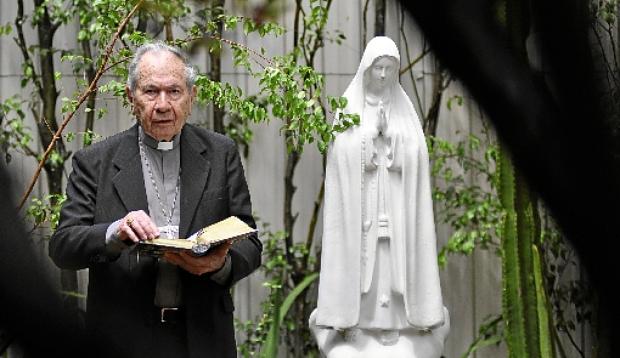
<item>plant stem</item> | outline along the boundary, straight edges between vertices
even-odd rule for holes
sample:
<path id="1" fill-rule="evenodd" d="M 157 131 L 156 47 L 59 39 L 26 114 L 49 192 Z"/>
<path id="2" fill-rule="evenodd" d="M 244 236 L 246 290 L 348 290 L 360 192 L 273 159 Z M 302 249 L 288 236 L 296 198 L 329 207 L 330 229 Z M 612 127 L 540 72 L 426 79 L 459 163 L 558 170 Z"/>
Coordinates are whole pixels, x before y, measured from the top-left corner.
<path id="1" fill-rule="evenodd" d="M 22 209 L 28 197 L 31 193 L 40 175 L 42 169 L 49 156 L 54 148 L 55 144 L 62 136 L 63 131 L 75 115 L 75 114 L 80 107 L 88 98 L 90 94 L 96 90 L 98 81 L 103 74 L 103 70 L 109 59 L 113 51 L 114 46 L 121 33 L 131 18 L 144 1 L 145 0 L 140 0 L 123 20 L 120 24 L 115 34 L 107 46 L 100 66 L 93 80 L 85 91 L 79 97 L 76 107 L 66 115 L 58 130 L 54 134 L 50 143 L 42 157 L 26 191 L 23 194 L 18 207 L 18 211 Z"/>
<path id="2" fill-rule="evenodd" d="M 221 51 L 209 51 L 210 69 L 209 78 L 213 81 L 220 82 L 221 80 Z M 213 130 L 218 133 L 225 133 L 224 122 L 225 110 L 214 103 L 213 106 Z M 212 2 L 213 10 L 212 15 L 215 20 L 223 13 L 223 8 L 225 4 L 225 0 L 216 0 Z M 221 37 L 223 32 L 223 24 L 221 20 L 217 20 L 217 26 L 216 31 L 218 37 Z"/>

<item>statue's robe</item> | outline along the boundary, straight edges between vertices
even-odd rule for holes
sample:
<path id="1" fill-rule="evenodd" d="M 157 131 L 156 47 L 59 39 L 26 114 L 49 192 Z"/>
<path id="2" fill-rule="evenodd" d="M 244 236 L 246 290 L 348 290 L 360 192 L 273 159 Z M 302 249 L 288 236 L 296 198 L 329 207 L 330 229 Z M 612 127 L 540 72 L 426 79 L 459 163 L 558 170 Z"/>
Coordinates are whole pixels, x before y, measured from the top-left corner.
<path id="1" fill-rule="evenodd" d="M 439 278 L 433 209 L 431 194 L 428 153 L 421 125 L 411 102 L 398 82 L 391 90 L 389 121 L 386 136 L 390 137 L 400 158 L 399 171 L 389 175 L 391 198 L 397 198 L 390 204 L 392 216 L 390 246 L 395 261 L 392 266 L 397 273 L 393 277 L 395 288 L 402 293 L 407 322 L 412 327 L 422 329 L 440 327 L 445 320 Z M 354 126 L 337 135 L 328 152 L 327 159 L 321 266 L 316 325 L 341 329 L 359 326 L 362 292 L 367 292 L 373 280 L 381 278 L 372 276 L 376 249 L 376 233 L 369 231 L 363 236 L 363 203 L 364 147 L 368 141 L 361 126 Z M 364 74 L 376 59 L 383 56 L 391 56 L 399 60 L 398 50 L 392 40 L 385 37 L 377 37 L 368 44 L 355 77 L 343 95 L 349 100 L 343 113 L 356 113 L 364 116 L 365 96 L 363 82 Z"/>

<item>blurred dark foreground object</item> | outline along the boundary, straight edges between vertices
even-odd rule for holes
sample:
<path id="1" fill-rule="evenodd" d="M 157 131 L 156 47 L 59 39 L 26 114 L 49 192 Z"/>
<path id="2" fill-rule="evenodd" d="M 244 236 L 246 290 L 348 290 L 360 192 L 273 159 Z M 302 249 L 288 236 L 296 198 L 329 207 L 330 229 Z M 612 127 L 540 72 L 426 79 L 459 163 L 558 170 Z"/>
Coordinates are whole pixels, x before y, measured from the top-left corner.
<path id="1" fill-rule="evenodd" d="M 89 346 L 89 342 L 76 317 L 65 311 L 57 288 L 50 282 L 49 277 L 31 245 L 31 240 L 26 233 L 20 220 L 16 214 L 16 205 L 10 198 L 12 197 L 9 180 L 4 165 L 0 162 L 0 196 L 3 200 L 0 206 L 0 355 L 11 344 L 16 343 L 23 352 L 25 357 L 89 357 L 87 347 L 92 351 L 101 347 Z"/>
<path id="2" fill-rule="evenodd" d="M 502 142 L 510 149 L 515 163 L 535 191 L 539 194 L 578 253 L 598 294 L 601 311 L 600 332 L 607 337 L 598 337 L 608 342 L 611 351 L 602 356 L 619 357 L 618 342 L 612 335 L 614 319 L 618 317 L 618 295 L 615 291 L 618 282 L 620 199 L 616 140 L 609 127 L 610 119 L 618 122 L 618 113 L 606 113 L 603 100 L 609 89 L 601 87 L 601 68 L 594 60 L 589 35 L 589 1 L 572 0 L 506 1 L 506 6 L 514 6 L 527 14 L 529 22 L 524 29 L 536 29 L 537 51 L 544 68 L 544 76 L 530 65 L 515 48 L 513 39 L 497 22 L 496 2 L 481 0 L 414 0 L 400 3 L 408 10 L 422 30 L 437 57 L 465 86 L 483 108 L 494 125 Z"/>

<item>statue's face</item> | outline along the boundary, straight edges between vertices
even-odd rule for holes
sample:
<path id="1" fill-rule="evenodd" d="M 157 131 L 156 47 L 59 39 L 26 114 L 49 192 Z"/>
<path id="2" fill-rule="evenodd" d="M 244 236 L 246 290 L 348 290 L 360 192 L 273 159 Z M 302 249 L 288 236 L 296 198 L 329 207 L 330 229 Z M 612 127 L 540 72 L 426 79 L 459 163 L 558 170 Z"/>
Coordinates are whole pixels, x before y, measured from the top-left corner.
<path id="1" fill-rule="evenodd" d="M 390 88 L 396 81 L 398 73 L 398 64 L 395 58 L 388 56 L 384 56 L 376 59 L 370 67 L 366 71 L 366 76 L 367 88 L 373 93 L 378 95 L 384 93 L 386 89 Z"/>
<path id="2" fill-rule="evenodd" d="M 187 88 L 185 66 L 183 61 L 173 54 L 166 51 L 153 51 L 145 53 L 138 64 L 136 86 L 133 92 L 127 88 L 128 99 L 133 103 L 133 113 L 141 124 L 145 132 L 155 139 L 169 141 L 174 136 L 180 132 L 191 112 L 192 105 L 196 92 L 195 88 Z"/>

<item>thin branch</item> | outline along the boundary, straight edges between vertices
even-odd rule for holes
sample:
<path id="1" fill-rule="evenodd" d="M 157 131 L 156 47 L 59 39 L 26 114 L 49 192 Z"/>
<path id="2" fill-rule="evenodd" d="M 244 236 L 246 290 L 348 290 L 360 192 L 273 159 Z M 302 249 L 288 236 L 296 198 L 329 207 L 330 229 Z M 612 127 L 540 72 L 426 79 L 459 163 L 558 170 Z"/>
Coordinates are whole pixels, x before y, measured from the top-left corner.
<path id="1" fill-rule="evenodd" d="M 315 232 L 318 221 L 319 213 L 321 207 L 324 199 L 325 185 L 325 181 L 323 180 L 315 201 L 313 209 L 306 239 L 305 248 L 304 258 L 303 262 L 304 268 L 308 268 L 310 256 L 310 251 L 312 247 L 314 240 Z"/>
<path id="2" fill-rule="evenodd" d="M 619 65 L 614 37 L 612 30 L 612 25 L 608 24 L 606 28 L 610 41 L 611 45 L 611 50 L 613 55 L 614 63 L 614 67 L 617 71 Z"/>
<path id="3" fill-rule="evenodd" d="M 445 73 L 442 74 L 443 82 L 441 86 L 442 91 L 447 89 L 454 79 L 453 76 L 446 71 L 444 70 Z"/>
<path id="4" fill-rule="evenodd" d="M 551 330 L 553 337 L 554 342 L 555 340 L 555 345 L 557 348 L 558 353 L 561 358 L 567 358 L 567 355 L 564 348 L 563 343 L 560 339 L 559 335 L 558 334 L 557 329 L 552 329 L 554 330 Z"/>
<path id="5" fill-rule="evenodd" d="M 319 212 L 324 199 L 324 195 L 325 185 L 323 180 L 320 188 L 313 206 L 313 210 L 308 228 L 305 247 L 306 247 L 304 257 L 301 264 L 304 271 L 306 270 L 309 264 L 310 254 L 310 250 L 313 244 L 314 239 L 314 235 L 318 221 Z M 304 52 L 304 56 L 306 59 L 306 65 L 313 66 L 315 57 L 318 50 L 323 47 L 323 31 L 327 21 L 323 21 L 316 32 L 316 36 L 308 55 Z M 332 4 L 332 0 L 327 0 L 325 7 L 325 15 L 326 17 Z M 325 172 L 325 155 L 323 155 L 323 177 Z M 319 97 L 319 101 L 324 114 L 326 111 L 322 103 L 321 99 Z M 312 89 L 310 89 L 310 93 L 312 94 Z"/>
<path id="6" fill-rule="evenodd" d="M 84 75 L 88 82 L 92 81 L 96 73 L 95 68 L 93 62 L 93 57 L 91 48 L 91 44 L 89 39 L 84 39 L 81 41 L 81 45 L 84 58 L 91 60 L 86 64 L 84 71 Z M 87 108 L 93 109 L 86 114 L 85 126 L 84 131 L 94 130 L 95 112 L 97 92 L 92 92 L 89 97 L 86 104 Z"/>
<path id="7" fill-rule="evenodd" d="M 297 35 L 293 38 L 298 39 L 297 43 L 301 43 L 301 47 L 303 50 L 303 54 L 306 64 L 310 63 L 311 59 L 308 53 L 310 48 L 309 44 L 306 44 L 307 32 L 309 28 L 307 24 L 307 15 L 300 0 L 298 0 L 299 4 L 298 6 L 299 12 L 303 19 L 302 28 L 302 33 L 300 37 Z M 295 44 L 294 47 L 298 47 Z M 318 37 L 318 32 L 317 35 Z"/>
<path id="8" fill-rule="evenodd" d="M 129 57 L 124 57 L 112 63 L 104 69 L 103 73 L 107 72 L 114 67 L 115 67 L 120 64 L 131 60 L 133 58 Z"/>
<path id="9" fill-rule="evenodd" d="M 211 39 L 220 41 L 227 44 L 231 46 L 236 46 L 242 48 L 266 62 L 269 66 L 275 66 L 274 62 L 270 59 L 264 56 L 258 52 L 254 50 L 243 44 L 217 36 L 213 35 L 206 35 Z M 201 38 L 191 38 L 186 41 L 190 41 L 199 39 Z"/>
<path id="10" fill-rule="evenodd" d="M 303 27 L 303 31 L 301 36 L 299 36 L 299 22 L 301 13 L 303 9 L 302 7 L 301 0 L 295 0 L 295 8 L 293 24 L 293 49 L 297 49 L 299 42 L 303 40 L 305 36 L 306 26 Z M 305 56 L 305 50 L 304 52 L 304 58 Z M 305 26 L 305 20 L 304 23 Z"/>
<path id="11" fill-rule="evenodd" d="M 166 41 L 171 42 L 174 40 L 172 25 L 172 23 L 170 17 L 165 17 L 164 22 L 165 33 Z"/>
<path id="12" fill-rule="evenodd" d="M 145 0 L 140 0 L 123 20 L 119 25 L 116 32 L 107 46 L 103 58 L 103 60 L 95 77 L 86 90 L 79 97 L 76 107 L 69 113 L 65 117 L 59 128 L 55 133 L 41 160 L 35 173 L 33 176 L 29 185 L 22 197 L 19 205 L 18 210 L 22 209 L 28 197 L 31 193 L 41 173 L 41 171 L 44 165 L 55 146 L 56 142 L 62 137 L 62 133 L 80 107 L 88 98 L 91 93 L 97 90 L 97 85 L 98 81 L 103 74 L 103 71 L 113 51 L 115 44 L 123 30 L 131 18 L 144 1 Z"/>
<path id="13" fill-rule="evenodd" d="M 420 61 L 428 54 L 430 53 L 430 48 L 426 47 L 421 54 L 420 54 L 414 59 L 406 66 L 402 69 L 400 70 L 399 75 L 401 75 L 408 71 Z M 406 39 L 404 43 L 407 43 Z M 406 47 L 408 47 L 407 44 Z"/>
<path id="14" fill-rule="evenodd" d="M 327 20 L 321 22 L 321 25 L 317 28 L 315 37 L 312 45 L 308 54 L 308 58 L 306 64 L 310 66 L 314 67 L 314 61 L 316 54 L 319 49 L 323 47 L 323 35 L 324 29 L 327 23 Z M 325 13 L 322 15 L 326 18 L 332 4 L 332 0 L 327 0 L 325 7 Z"/>
<path id="15" fill-rule="evenodd" d="M 41 116 L 41 121 L 43 122 L 50 133 L 51 134 L 55 133 L 54 132 L 54 130 L 52 128 L 50 123 L 44 115 L 42 118 Z"/>
<path id="16" fill-rule="evenodd" d="M 18 37 L 14 39 L 21 52 L 23 57 L 26 64 L 32 71 L 32 80 L 42 99 L 43 95 L 43 88 L 38 75 L 36 72 L 33 61 L 28 51 L 28 47 L 24 35 L 23 28 L 23 24 L 25 20 L 24 15 L 23 4 L 23 0 L 18 0 L 17 4 L 18 6 L 17 15 L 15 21 L 16 31 Z"/>
<path id="17" fill-rule="evenodd" d="M 617 81 L 616 76 L 612 68 L 609 60 L 608 60 L 604 45 L 600 34 L 597 29 L 598 23 L 592 23 L 592 29 L 600 49 L 603 61 L 607 67 L 608 72 L 607 79 L 611 87 L 613 81 L 614 85 Z M 611 75 L 611 79 L 609 78 Z"/>
<path id="18" fill-rule="evenodd" d="M 20 144 L 19 148 L 21 148 L 22 149 L 24 154 L 32 157 L 36 159 L 37 157 L 37 153 L 31 148 L 26 144 Z M 21 143 L 21 141 L 24 137 L 18 134 L 16 134 L 16 139 L 18 139 Z"/>
<path id="19" fill-rule="evenodd" d="M 61 25 L 62 23 L 59 21 L 55 22 L 51 22 L 50 27 L 51 25 L 51 33 L 55 33 Z"/>
<path id="20" fill-rule="evenodd" d="M 179 40 L 175 40 L 174 43 L 179 44 L 200 40 L 204 39 L 206 37 L 213 40 L 220 41 L 232 47 L 238 47 L 242 48 L 262 60 L 268 65 L 273 67 L 275 64 L 272 60 L 264 56 L 258 52 L 245 45 L 232 40 L 225 39 L 221 37 L 214 35 L 206 35 L 203 37 L 191 37 L 184 39 Z M 106 67 L 103 71 L 105 73 L 120 64 L 131 60 L 133 57 L 123 57 L 118 60 L 113 62 Z M 265 64 L 261 63 L 257 60 L 253 59 L 257 64 L 263 68 L 265 68 Z"/>
<path id="21" fill-rule="evenodd" d="M 573 347 L 578 351 L 579 355 L 583 358 L 585 358 L 585 354 L 584 353 L 572 336 L 568 330 L 567 330 L 562 331 L 566 334 Z"/>
<path id="22" fill-rule="evenodd" d="M 412 67 L 424 57 L 429 50 L 427 49 L 426 44 L 422 53 L 415 60 L 411 61 L 409 48 L 408 41 L 404 28 L 405 20 L 406 18 L 404 9 L 401 5 L 400 9 L 401 13 L 400 30 L 403 41 L 405 46 L 405 50 L 407 58 L 410 63 L 407 67 L 399 72 L 399 76 L 403 74 L 406 71 L 410 71 L 410 76 L 414 93 L 419 110 L 424 113 L 424 109 L 423 107 L 421 98 L 417 87 L 413 73 Z"/>
<path id="23" fill-rule="evenodd" d="M 366 0 L 366 1 L 363 8 L 362 15 L 362 38 L 363 42 L 362 44 L 362 48 L 365 47 L 367 41 L 366 37 L 367 33 L 367 16 L 369 4 L 370 0 Z"/>

